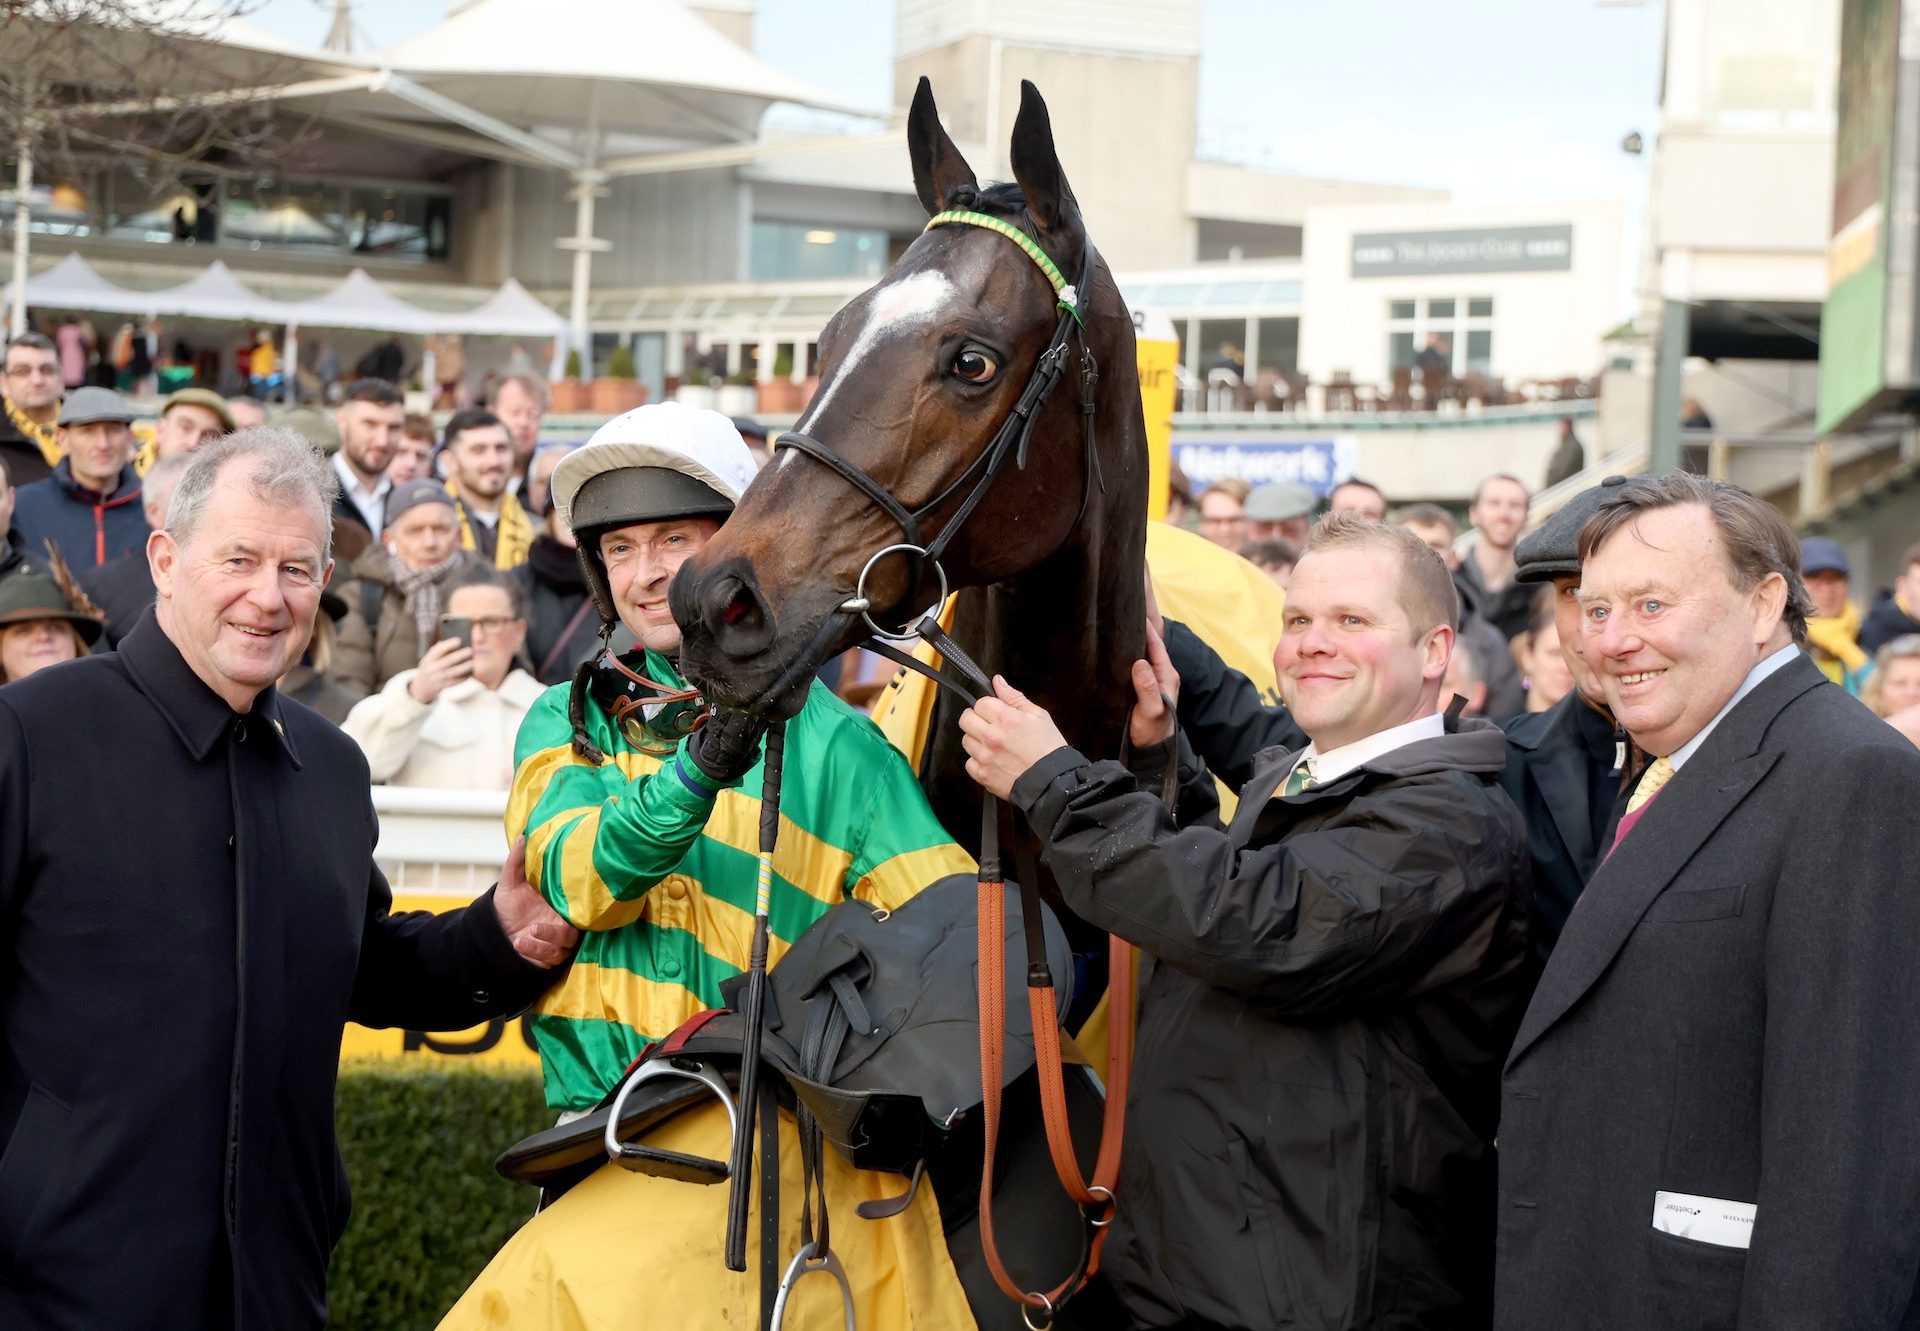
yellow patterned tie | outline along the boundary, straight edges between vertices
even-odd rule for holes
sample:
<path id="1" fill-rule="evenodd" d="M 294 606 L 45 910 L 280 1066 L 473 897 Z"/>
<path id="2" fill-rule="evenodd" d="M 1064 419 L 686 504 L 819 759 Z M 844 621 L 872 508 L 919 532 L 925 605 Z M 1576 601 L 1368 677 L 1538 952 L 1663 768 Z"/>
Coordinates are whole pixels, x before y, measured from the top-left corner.
<path id="1" fill-rule="evenodd" d="M 1318 788 L 1318 783 L 1312 775 L 1307 764 L 1303 760 L 1289 773 L 1282 790 L 1283 798 Z"/>
<path id="2" fill-rule="evenodd" d="M 1669 759 L 1663 757 L 1655 760 L 1645 771 L 1636 785 L 1629 799 L 1626 814 L 1630 816 L 1651 800 L 1675 774 L 1675 769 Z"/>

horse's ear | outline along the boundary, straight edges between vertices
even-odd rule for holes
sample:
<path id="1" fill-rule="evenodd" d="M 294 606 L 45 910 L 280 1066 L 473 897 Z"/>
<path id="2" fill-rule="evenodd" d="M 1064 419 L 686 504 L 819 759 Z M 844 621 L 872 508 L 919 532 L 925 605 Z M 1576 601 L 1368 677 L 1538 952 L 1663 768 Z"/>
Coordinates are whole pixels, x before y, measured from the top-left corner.
<path id="1" fill-rule="evenodd" d="M 1046 104 L 1032 81 L 1022 80 L 1021 104 L 1013 129 L 1010 152 L 1011 166 L 1030 216 L 1043 229 L 1058 230 L 1078 208 L 1057 155 Z"/>
<path id="2" fill-rule="evenodd" d="M 944 210 L 950 191 L 963 185 L 978 190 L 974 173 L 941 124 L 929 79 L 921 76 L 909 112 L 907 134 L 916 192 L 929 217 Z"/>

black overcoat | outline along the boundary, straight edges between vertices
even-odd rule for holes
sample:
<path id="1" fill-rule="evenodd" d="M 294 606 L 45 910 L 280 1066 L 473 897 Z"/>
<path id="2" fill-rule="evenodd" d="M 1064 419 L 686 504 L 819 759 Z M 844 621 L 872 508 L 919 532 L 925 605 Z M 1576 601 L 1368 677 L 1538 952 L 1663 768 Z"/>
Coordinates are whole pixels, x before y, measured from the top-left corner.
<path id="1" fill-rule="evenodd" d="M 1730 710 L 1593 876 L 1553 952 L 1507 1061 L 1502 1095 L 1496 1324 L 1503 1328 L 1887 1328 L 1920 1326 L 1920 894 L 1912 873 L 1920 858 L 1920 751 L 1797 655 Z"/>
<path id="2" fill-rule="evenodd" d="M 0 1327 L 285 1331 L 324 1325 L 327 1259 L 347 1220 L 350 1199 L 334 1141 L 333 1096 L 343 1023 L 453 1030 L 523 1007 L 553 976 L 519 960 L 486 899 L 451 915 L 391 914 L 389 887 L 371 858 L 376 836 L 366 761 L 353 741 L 308 710 L 269 691 L 242 717 L 197 678 L 150 613 L 113 652 L 52 667 L 0 691 L 0 1089 Z"/>

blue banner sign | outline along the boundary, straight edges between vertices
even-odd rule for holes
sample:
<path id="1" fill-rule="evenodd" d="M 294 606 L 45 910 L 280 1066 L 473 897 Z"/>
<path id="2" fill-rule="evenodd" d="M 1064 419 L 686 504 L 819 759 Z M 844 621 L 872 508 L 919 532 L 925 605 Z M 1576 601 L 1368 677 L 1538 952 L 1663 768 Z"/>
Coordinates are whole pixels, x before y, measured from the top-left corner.
<path id="1" fill-rule="evenodd" d="M 1237 477 L 1255 486 L 1281 480 L 1309 486 L 1323 496 L 1354 472 L 1354 448 L 1352 441 L 1344 438 L 1298 439 L 1191 437 L 1174 436 L 1171 453 L 1195 494 L 1208 484 Z"/>

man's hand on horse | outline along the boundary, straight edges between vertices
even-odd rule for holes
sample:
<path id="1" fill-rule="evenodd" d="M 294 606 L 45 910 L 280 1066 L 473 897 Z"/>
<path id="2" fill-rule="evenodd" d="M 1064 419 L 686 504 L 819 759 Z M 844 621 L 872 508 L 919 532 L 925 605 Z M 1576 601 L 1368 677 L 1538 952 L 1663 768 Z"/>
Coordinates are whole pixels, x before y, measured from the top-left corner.
<path id="1" fill-rule="evenodd" d="M 1049 714 L 999 676 L 994 676 L 994 695 L 980 700 L 960 717 L 968 774 L 987 791 L 1004 800 L 1019 777 L 1046 756 L 1068 744 Z"/>
<path id="2" fill-rule="evenodd" d="M 1176 708 L 1180 685 L 1180 679 L 1168 656 L 1161 635 L 1150 622 L 1147 629 L 1146 658 L 1133 663 L 1131 673 L 1136 699 L 1129 721 L 1129 740 L 1135 749 L 1149 748 L 1165 742 L 1174 736 L 1177 726 Z"/>
<path id="3" fill-rule="evenodd" d="M 494 907 L 504 933 L 522 959 L 538 967 L 549 969 L 566 961 L 579 942 L 580 932 L 553 909 L 527 877 L 525 870 L 525 837 L 519 837 L 515 842 L 501 873 L 494 895 Z"/>

